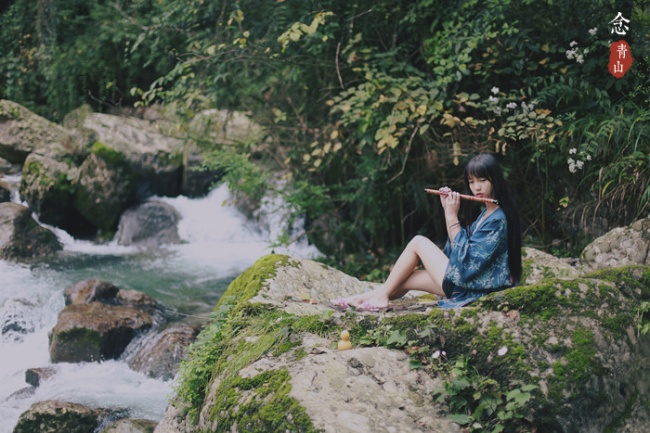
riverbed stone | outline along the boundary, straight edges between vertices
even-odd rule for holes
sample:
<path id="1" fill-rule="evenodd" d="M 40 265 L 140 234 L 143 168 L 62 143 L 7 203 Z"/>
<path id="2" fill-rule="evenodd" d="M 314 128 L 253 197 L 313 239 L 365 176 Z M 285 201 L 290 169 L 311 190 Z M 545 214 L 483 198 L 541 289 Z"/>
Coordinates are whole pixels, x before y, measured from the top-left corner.
<path id="1" fill-rule="evenodd" d="M 525 284 L 529 285 L 534 284 L 546 278 L 575 278 L 581 275 L 583 272 L 582 268 L 575 266 L 568 262 L 538 249 L 527 247 L 522 248 L 522 274 L 521 285 Z"/>
<path id="2" fill-rule="evenodd" d="M 52 231 L 41 226 L 33 219 L 29 208 L 13 202 L 0 203 L 0 259 L 18 261 L 42 257 L 54 254 L 62 249 L 62 245 Z"/>
<path id="3" fill-rule="evenodd" d="M 173 324 L 162 330 L 156 331 L 151 337 L 143 339 L 142 343 L 135 351 L 134 355 L 127 360 L 129 367 L 135 371 L 139 371 L 151 377 L 167 380 L 173 379 L 178 371 L 179 365 L 186 355 L 190 345 L 195 339 L 200 329 L 195 326 L 191 326 L 183 324 Z"/>
<path id="4" fill-rule="evenodd" d="M 142 419 L 127 419 L 129 418 L 119 420 L 105 429 L 101 429 L 99 433 L 152 433 L 157 425 L 157 421 Z"/>
<path id="5" fill-rule="evenodd" d="M 92 146 L 90 154 L 80 166 L 78 180 L 73 199 L 75 209 L 88 221 L 101 230 L 107 233 L 114 233 L 117 227 L 121 213 L 135 201 L 137 185 L 135 175 L 123 154 L 98 141 Z"/>
<path id="6" fill-rule="evenodd" d="M 64 291 L 64 295 L 65 305 L 82 304 L 86 304 L 94 301 L 111 303 L 115 300 L 120 289 L 116 286 L 113 283 L 95 278 L 95 279 L 82 280 L 68 287 Z"/>
<path id="7" fill-rule="evenodd" d="M 86 304 L 80 304 L 68 305 L 60 312 L 55 326 L 50 335 L 50 358 L 53 363 L 64 362 L 95 362 L 118 358 L 135 336 L 144 332 L 151 328 L 154 322 L 153 316 L 147 312 L 127 306 L 111 305 L 98 302 L 93 302 Z"/>
<path id="8" fill-rule="evenodd" d="M 11 187 L 5 182 L 1 180 L 0 181 L 0 203 L 7 202 L 11 201 Z"/>
<path id="9" fill-rule="evenodd" d="M 116 412 L 105 409 L 95 409 L 74 403 L 55 400 L 47 400 L 34 403 L 28 410 L 21 415 L 16 426 L 14 428 L 13 433 L 88 433 L 92 432 L 99 427 L 103 419 Z"/>
<path id="10" fill-rule="evenodd" d="M 118 244 L 128 246 L 135 245 L 140 247 L 155 248 L 169 244 L 177 244 L 181 241 L 178 231 L 178 223 L 181 217 L 177 210 L 172 206 L 164 202 L 153 200 L 134 207 L 129 209 L 122 214 L 116 236 Z"/>
<path id="11" fill-rule="evenodd" d="M 43 367 L 41 368 L 30 368 L 26 370 L 25 375 L 25 381 L 29 384 L 34 387 L 40 386 L 42 382 L 52 377 L 56 374 L 56 369 L 51 367 Z"/>

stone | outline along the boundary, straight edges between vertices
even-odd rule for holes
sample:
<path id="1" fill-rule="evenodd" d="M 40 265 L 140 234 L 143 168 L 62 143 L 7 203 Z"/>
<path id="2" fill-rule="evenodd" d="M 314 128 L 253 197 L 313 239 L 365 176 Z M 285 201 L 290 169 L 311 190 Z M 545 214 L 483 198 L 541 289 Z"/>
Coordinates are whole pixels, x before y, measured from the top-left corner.
<path id="1" fill-rule="evenodd" d="M 540 250 L 524 247 L 522 250 L 522 267 L 523 267 L 521 284 L 531 285 L 536 283 L 545 278 L 575 278 L 582 274 L 582 269 L 571 265 L 564 261 Z"/>
<path id="2" fill-rule="evenodd" d="M 56 369 L 49 367 L 43 368 L 31 368 L 26 370 L 25 375 L 25 381 L 30 385 L 34 387 L 39 387 L 42 382 L 48 379 L 56 374 Z"/>
<path id="3" fill-rule="evenodd" d="M 10 202 L 11 200 L 11 188 L 7 183 L 0 180 L 0 203 L 5 202 Z"/>
<path id="4" fill-rule="evenodd" d="M 62 246 L 53 232 L 39 225 L 31 216 L 31 211 L 26 207 L 16 203 L 6 202 L 0 204 L 0 259 L 11 260 L 17 261 L 42 257 L 54 254 L 62 249 Z"/>
<path id="5" fill-rule="evenodd" d="M 178 231 L 178 223 L 181 217 L 174 207 L 168 204 L 158 201 L 150 201 L 143 204 L 139 205 L 124 212 L 121 217 L 116 237 L 118 244 L 128 246 L 135 245 L 143 247 L 154 248 L 169 244 L 177 244 L 181 241 Z"/>
<path id="6" fill-rule="evenodd" d="M 54 400 L 48 400 L 35 403 L 25 412 L 20 417 L 17 424 L 14 428 L 13 433 L 33 433 L 37 432 L 42 433 L 87 433 L 92 432 L 99 427 L 103 419 L 116 412 L 112 410 L 90 408 L 79 404 Z"/>
<path id="7" fill-rule="evenodd" d="M 74 207 L 85 219 L 104 232 L 114 233 L 117 228 L 120 216 L 124 210 L 134 202 L 137 188 L 135 176 L 123 155 L 98 142 L 92 148 L 91 153 L 80 166 L 78 179 L 73 199 Z"/>
<path id="8" fill-rule="evenodd" d="M 33 152 L 37 152 L 43 155 L 51 155 L 55 154 L 77 158 L 83 151 L 75 141 L 68 130 L 30 111 L 26 108 L 14 102 L 6 100 L 0 100 L 0 157 L 14 164 L 23 164 L 28 155 Z"/>
<path id="9" fill-rule="evenodd" d="M 69 287 L 64 290 L 65 305 L 81 304 L 85 304 L 97 301 L 107 303 L 115 302 L 118 293 L 120 289 L 116 286 L 109 282 L 97 279 L 91 279 L 78 282 Z"/>
<path id="10" fill-rule="evenodd" d="M 641 433 L 650 414 L 650 382 L 646 373 L 650 365 L 650 336 L 636 333 L 638 303 L 650 300 L 650 268 L 642 265 L 606 269 L 577 276 L 547 276 L 539 281 L 488 295 L 468 307 L 455 310 L 440 310 L 426 296 L 392 301 L 392 312 L 335 311 L 324 301 L 336 293 L 343 296 L 368 290 L 370 285 L 313 261 L 278 255 L 265 256 L 231 283 L 215 308 L 213 321 L 205 327 L 179 372 L 177 393 L 154 432 L 159 433 L 186 433 L 202 431 L 266 431 L 385 432 L 462 431 L 445 414 L 432 396 L 440 394 L 444 382 L 455 380 L 447 374 L 461 362 L 466 364 L 474 387 L 492 380 L 502 396 L 499 408 L 506 408 L 505 397 L 530 384 L 532 401 L 517 412 L 526 430 L 550 432 L 585 431 L 601 432 L 623 425 L 625 433 Z M 338 352 L 336 347 L 342 330 L 349 329 L 353 349 Z M 507 432 L 513 425 L 493 417 L 492 422 L 504 423 Z"/>
<path id="11" fill-rule="evenodd" d="M 152 420 L 140 419 L 121 419 L 108 427 L 99 431 L 99 433 L 152 433 L 158 423 Z"/>
<path id="12" fill-rule="evenodd" d="M 650 265 L 650 216 L 639 220 L 626 227 L 616 228 L 591 242 L 582 252 L 580 258 L 581 263 L 587 268 L 592 269 L 598 269 L 636 264 L 641 264 Z"/>
<path id="13" fill-rule="evenodd" d="M 51 361 L 55 363 L 62 362 L 97 362 L 109 359 L 117 359 L 135 336 L 144 332 L 151 328 L 153 324 L 153 318 L 151 314 L 131 307 L 109 305 L 98 302 L 93 302 L 86 304 L 67 305 L 59 314 L 56 325 L 51 332 L 49 349 Z"/>
<path id="14" fill-rule="evenodd" d="M 147 338 L 143 339 L 141 345 L 134 349 L 135 354 L 127 359 L 127 363 L 131 369 L 144 373 L 150 377 L 158 378 L 164 380 L 168 380 L 173 379 L 178 371 L 179 365 L 186 355 L 190 345 L 196 338 L 199 331 L 198 327 L 180 324 L 173 324 L 161 331 L 157 331 Z"/>
<path id="15" fill-rule="evenodd" d="M 182 170 L 182 140 L 171 136 L 158 129 L 156 123 L 133 117 L 121 117 L 99 113 L 88 113 L 82 120 L 82 127 L 93 132 L 99 142 L 108 149 L 123 156 L 125 161 L 133 172 L 138 186 L 137 197 L 141 199 L 154 195 L 165 196 L 178 196 L 181 190 Z"/>

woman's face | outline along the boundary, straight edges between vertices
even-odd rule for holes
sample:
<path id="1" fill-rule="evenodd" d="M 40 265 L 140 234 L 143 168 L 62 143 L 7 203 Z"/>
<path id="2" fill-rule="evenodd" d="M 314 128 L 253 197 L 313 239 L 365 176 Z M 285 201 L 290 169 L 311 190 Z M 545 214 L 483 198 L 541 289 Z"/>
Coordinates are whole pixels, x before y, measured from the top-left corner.
<path id="1" fill-rule="evenodd" d="M 468 178 L 468 183 L 471 190 L 473 194 L 478 197 L 489 198 L 493 198 L 493 187 L 491 182 L 486 178 L 477 177 L 470 174 Z"/>

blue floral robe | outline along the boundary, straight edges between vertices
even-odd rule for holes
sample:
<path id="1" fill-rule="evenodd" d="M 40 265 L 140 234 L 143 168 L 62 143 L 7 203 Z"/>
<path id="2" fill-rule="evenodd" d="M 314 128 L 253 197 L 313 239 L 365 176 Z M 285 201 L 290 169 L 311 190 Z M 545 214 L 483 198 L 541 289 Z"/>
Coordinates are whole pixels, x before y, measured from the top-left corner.
<path id="1" fill-rule="evenodd" d="M 440 300 L 438 304 L 442 308 L 457 308 L 468 304 L 491 292 L 502 290 L 513 285 L 508 260 L 507 223 L 504 211 L 500 207 L 491 214 L 476 228 L 478 223 L 484 215 L 485 209 L 469 228 L 462 228 L 455 237 L 452 245 L 448 240 L 443 252 L 449 257 L 449 263 L 443 281 L 443 289 L 447 294 L 451 293 L 450 299 Z"/>

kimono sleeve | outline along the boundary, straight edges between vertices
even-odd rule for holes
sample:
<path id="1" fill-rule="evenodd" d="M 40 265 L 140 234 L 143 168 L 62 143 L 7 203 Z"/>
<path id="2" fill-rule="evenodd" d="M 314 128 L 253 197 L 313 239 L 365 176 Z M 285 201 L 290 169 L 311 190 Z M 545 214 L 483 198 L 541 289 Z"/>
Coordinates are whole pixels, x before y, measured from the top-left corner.
<path id="1" fill-rule="evenodd" d="M 445 251 L 449 258 L 449 264 L 444 279 L 463 289 L 477 291 L 491 291 L 503 285 L 498 276 L 509 269 L 502 269 L 504 256 L 507 264 L 507 222 L 501 218 L 494 218 L 486 221 L 470 236 L 467 230 L 461 230 L 454 239 L 453 244 L 446 246 Z"/>

